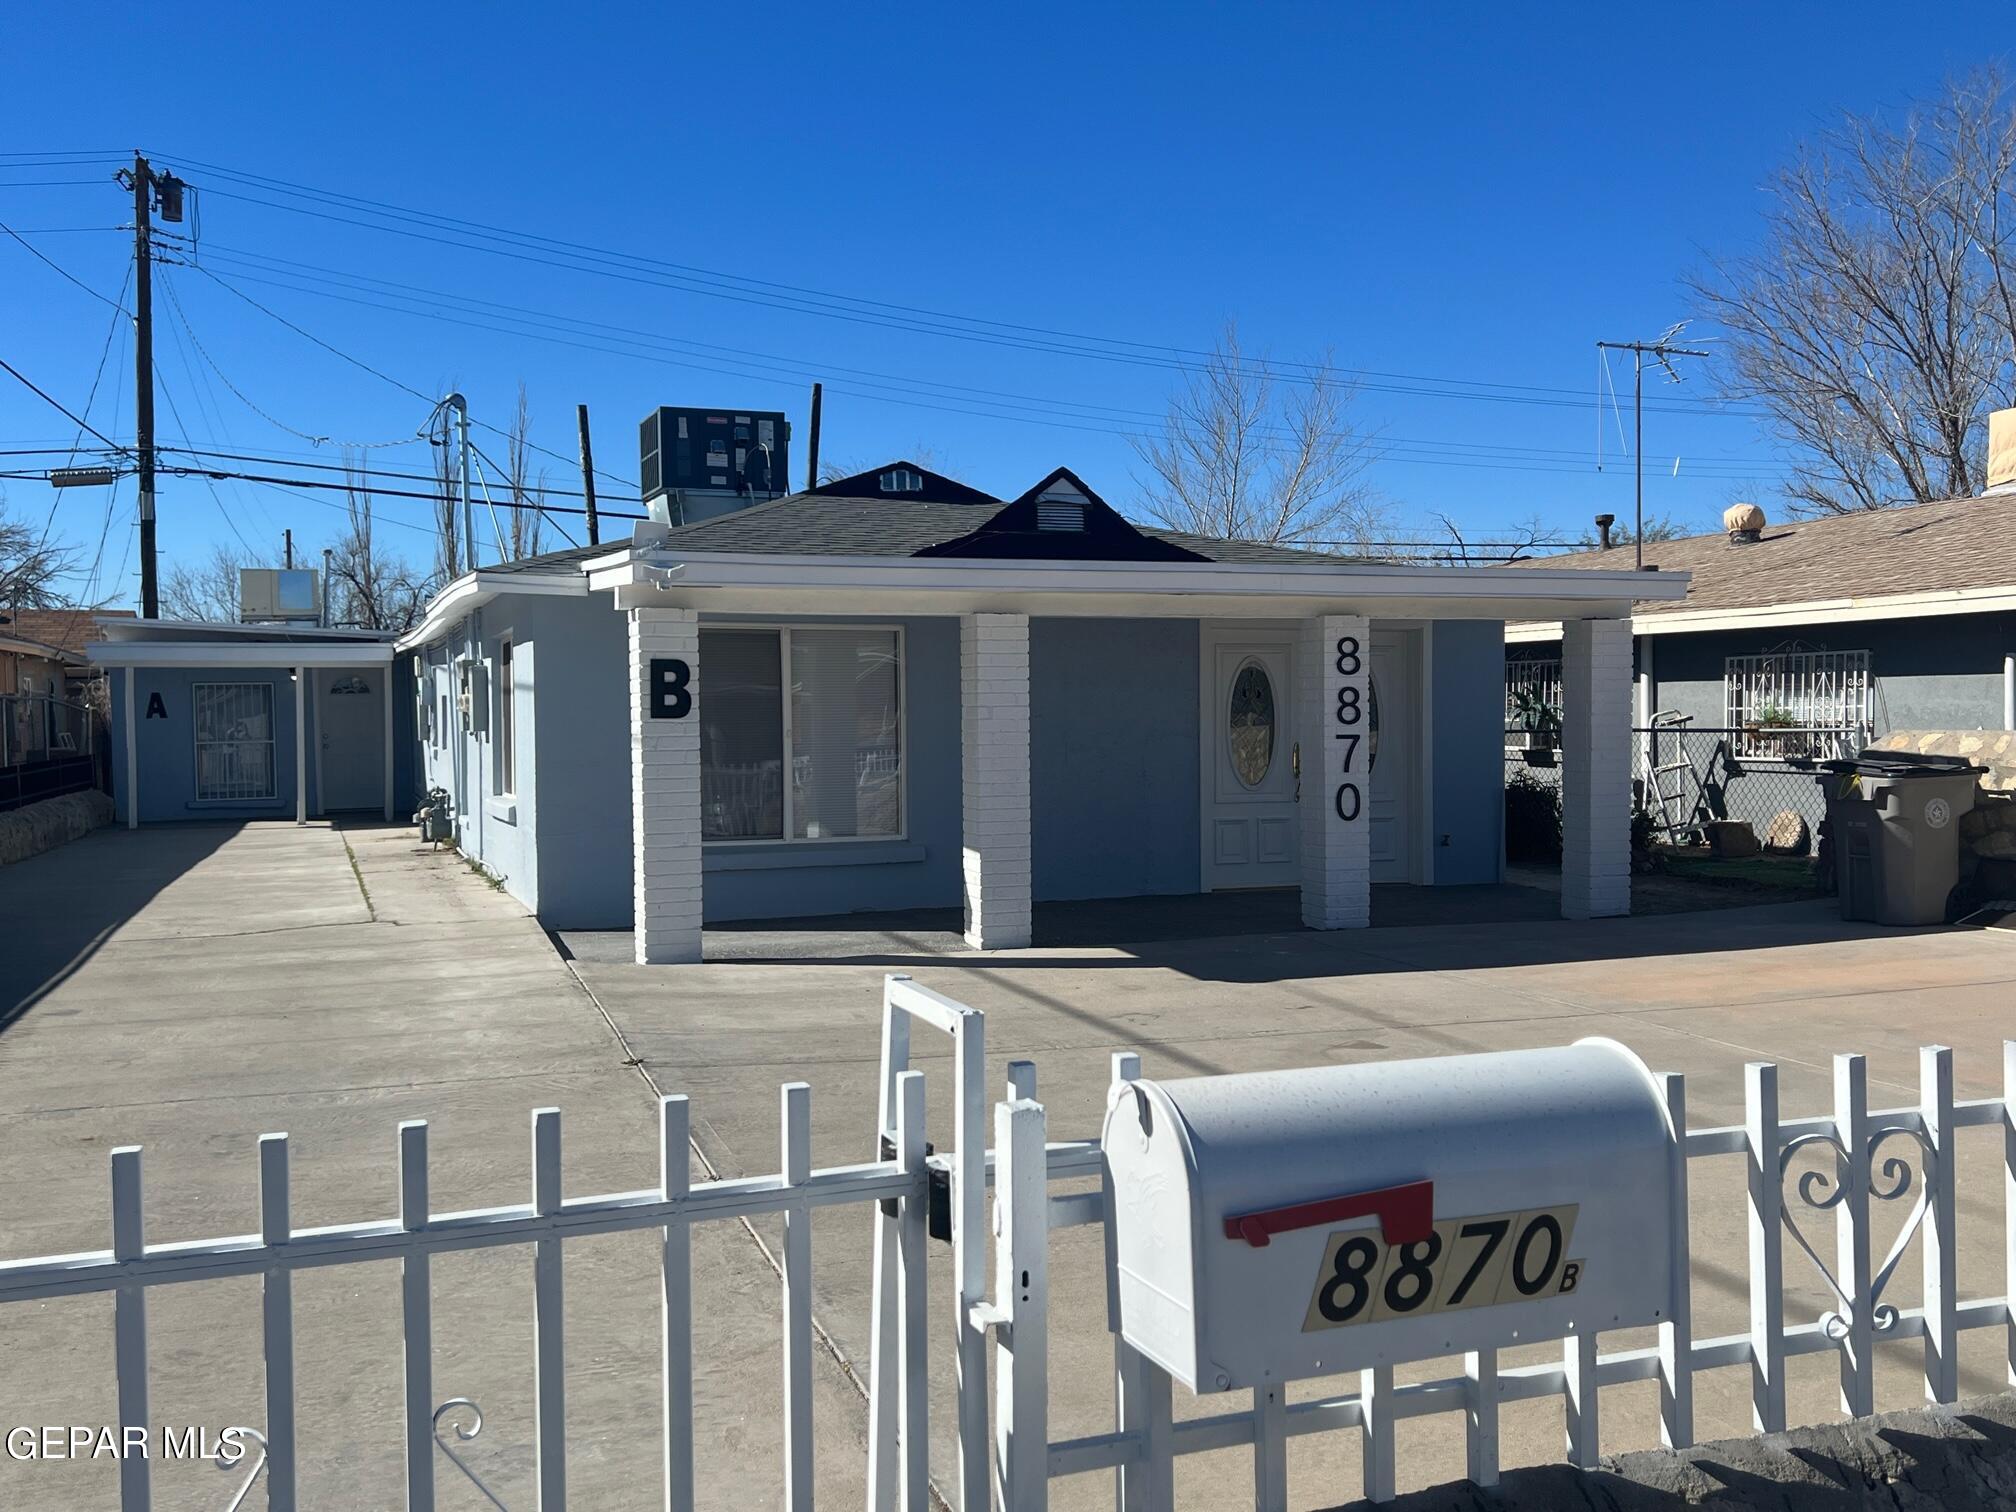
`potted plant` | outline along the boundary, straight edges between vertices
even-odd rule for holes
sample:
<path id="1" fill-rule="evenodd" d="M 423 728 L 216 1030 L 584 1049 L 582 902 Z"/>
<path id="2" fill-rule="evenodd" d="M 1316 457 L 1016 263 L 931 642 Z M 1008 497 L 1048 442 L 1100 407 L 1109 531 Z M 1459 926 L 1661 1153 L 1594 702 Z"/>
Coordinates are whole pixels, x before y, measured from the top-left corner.
<path id="1" fill-rule="evenodd" d="M 1536 687 L 1524 687 L 1514 690 L 1512 703 L 1517 732 L 1523 737 L 1524 757 L 1528 765 L 1546 767 L 1555 765 L 1562 727 L 1561 715 Z"/>
<path id="2" fill-rule="evenodd" d="M 1798 721 L 1792 710 L 1774 702 L 1764 702 L 1756 711 L 1753 721 L 1746 723 L 1745 728 L 1754 749 L 1761 754 L 1795 755 L 1802 753 L 1792 748 L 1804 743 L 1797 733 Z"/>

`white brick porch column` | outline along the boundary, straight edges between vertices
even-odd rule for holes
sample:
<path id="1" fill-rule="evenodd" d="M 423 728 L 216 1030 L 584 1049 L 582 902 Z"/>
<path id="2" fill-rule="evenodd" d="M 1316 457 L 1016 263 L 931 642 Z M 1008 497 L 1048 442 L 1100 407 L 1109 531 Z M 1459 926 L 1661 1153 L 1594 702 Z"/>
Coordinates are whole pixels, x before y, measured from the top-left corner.
<path id="1" fill-rule="evenodd" d="M 1627 619 L 1566 620 L 1563 628 L 1562 915 L 1573 920 L 1630 913 L 1630 860 L 1632 661 L 1631 625 Z"/>
<path id="2" fill-rule="evenodd" d="M 977 950 L 1027 948 L 1032 939 L 1029 620 L 1025 614 L 981 613 L 961 617 L 962 816 L 965 940 Z"/>
<path id="3" fill-rule="evenodd" d="M 1370 923 L 1370 623 L 1365 616 L 1328 615 L 1306 620 L 1300 650 L 1300 826 L 1301 906 L 1304 925 L 1316 929 L 1364 928 Z"/>
<path id="4" fill-rule="evenodd" d="M 698 613 L 677 607 L 628 610 L 632 774 L 634 958 L 638 965 L 695 962 L 701 960 L 702 899 L 700 750 L 698 708 Z"/>

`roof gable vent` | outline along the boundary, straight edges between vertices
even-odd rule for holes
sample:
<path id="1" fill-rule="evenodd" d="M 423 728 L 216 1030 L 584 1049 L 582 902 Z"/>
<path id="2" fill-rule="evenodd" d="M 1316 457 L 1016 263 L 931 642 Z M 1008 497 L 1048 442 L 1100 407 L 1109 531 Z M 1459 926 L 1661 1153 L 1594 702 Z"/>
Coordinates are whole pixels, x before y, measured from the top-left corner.
<path id="1" fill-rule="evenodd" d="M 1037 528 L 1041 531 L 1083 532 L 1085 528 L 1085 506 L 1082 502 L 1040 498 L 1037 504 Z"/>
<path id="2" fill-rule="evenodd" d="M 880 475 L 879 484 L 882 493 L 908 493 L 921 492 L 924 486 L 922 476 L 916 471 L 906 467 L 896 467 L 885 471 Z"/>

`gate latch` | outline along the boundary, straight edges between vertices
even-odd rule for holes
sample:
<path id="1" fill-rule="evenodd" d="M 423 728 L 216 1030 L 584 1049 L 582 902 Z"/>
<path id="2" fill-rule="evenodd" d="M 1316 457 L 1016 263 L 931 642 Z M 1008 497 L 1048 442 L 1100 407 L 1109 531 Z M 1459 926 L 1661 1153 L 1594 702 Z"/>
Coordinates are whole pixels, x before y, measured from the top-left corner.
<path id="1" fill-rule="evenodd" d="M 925 1146 L 928 1200 L 927 1205 L 927 1233 L 929 1238 L 950 1244 L 952 1238 L 950 1195 L 951 1176 L 948 1164 L 931 1158 L 936 1154 L 934 1145 L 928 1142 Z M 893 1137 L 883 1134 L 879 1142 L 880 1160 L 893 1161 L 898 1157 Z M 898 1198 L 885 1197 L 879 1200 L 882 1214 L 894 1218 L 898 1211 Z"/>

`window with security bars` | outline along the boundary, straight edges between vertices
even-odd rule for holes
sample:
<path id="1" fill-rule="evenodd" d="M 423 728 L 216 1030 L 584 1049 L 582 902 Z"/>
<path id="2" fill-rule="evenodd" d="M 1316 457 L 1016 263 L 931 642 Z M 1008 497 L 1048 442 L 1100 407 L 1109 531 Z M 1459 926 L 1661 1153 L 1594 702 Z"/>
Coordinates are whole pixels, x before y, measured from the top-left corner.
<path id="1" fill-rule="evenodd" d="M 255 800 L 276 798 L 272 685 L 265 683 L 197 683 L 193 689 L 197 799 L 201 801 Z"/>
<path id="2" fill-rule="evenodd" d="M 699 697 L 703 838 L 709 841 L 822 841 L 899 837 L 904 831 L 902 738 L 901 633 L 893 628 L 853 627 L 703 630 L 700 637 Z"/>
<path id="3" fill-rule="evenodd" d="M 1538 712 L 1543 709 L 1552 711 L 1557 722 L 1563 706 L 1562 665 L 1560 658 L 1507 659 L 1505 666 L 1505 727 L 1508 732 L 1527 733 L 1545 725 Z"/>
<path id="4" fill-rule="evenodd" d="M 1829 759 L 1854 755 L 1873 735 L 1873 682 L 1868 650 L 1824 651 L 1792 646 L 1761 654 L 1725 658 L 1725 722 L 1738 755 L 1757 757 Z"/>

